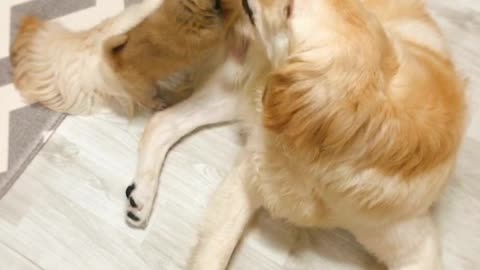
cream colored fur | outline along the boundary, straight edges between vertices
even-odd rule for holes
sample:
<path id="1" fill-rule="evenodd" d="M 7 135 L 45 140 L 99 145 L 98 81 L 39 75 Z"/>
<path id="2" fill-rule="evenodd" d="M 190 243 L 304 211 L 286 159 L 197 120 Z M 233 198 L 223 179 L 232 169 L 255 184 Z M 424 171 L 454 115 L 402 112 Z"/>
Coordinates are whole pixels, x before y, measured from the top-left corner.
<path id="1" fill-rule="evenodd" d="M 138 24 L 162 4 L 163 0 L 146 0 L 139 4 L 132 5 L 119 15 L 108 19 L 91 29 L 80 32 L 73 32 L 54 22 L 42 22 L 32 19 L 25 23 L 12 49 L 12 61 L 14 68 L 14 78 L 17 87 L 25 98 L 33 102 L 39 102 L 52 110 L 74 114 L 89 114 L 106 107 L 110 107 L 121 112 L 131 112 L 136 102 L 124 91 L 123 86 L 118 77 L 104 59 L 103 42 L 113 36 L 124 33 Z"/>

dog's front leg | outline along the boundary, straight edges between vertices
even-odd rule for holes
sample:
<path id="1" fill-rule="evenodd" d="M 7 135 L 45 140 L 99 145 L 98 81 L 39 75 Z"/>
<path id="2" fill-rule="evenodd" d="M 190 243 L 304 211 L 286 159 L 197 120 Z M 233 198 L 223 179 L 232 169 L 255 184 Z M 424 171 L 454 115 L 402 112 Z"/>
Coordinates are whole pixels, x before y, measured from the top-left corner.
<path id="1" fill-rule="evenodd" d="M 200 234 L 198 243 L 193 253 L 188 269 L 191 270 L 223 270 L 227 267 L 232 254 L 245 228 L 253 215 L 259 207 L 256 198 L 250 190 L 247 184 L 255 171 L 251 167 L 252 158 L 246 155 L 238 164 L 220 186 L 214 194 L 212 199 L 209 204 L 204 222 Z"/>
<path id="2" fill-rule="evenodd" d="M 151 213 L 159 182 L 159 174 L 167 153 L 174 144 L 183 137 L 198 128 L 204 126 L 217 123 L 232 121 L 236 119 L 235 108 L 235 95 L 233 91 L 227 88 L 220 82 L 208 84 L 191 97 L 179 104 L 173 107 L 155 114 L 148 124 L 145 130 L 139 146 L 139 157 L 136 176 L 134 183 L 127 188 L 126 193 L 128 199 L 127 206 L 127 222 L 134 227 L 144 227 L 147 223 Z"/>

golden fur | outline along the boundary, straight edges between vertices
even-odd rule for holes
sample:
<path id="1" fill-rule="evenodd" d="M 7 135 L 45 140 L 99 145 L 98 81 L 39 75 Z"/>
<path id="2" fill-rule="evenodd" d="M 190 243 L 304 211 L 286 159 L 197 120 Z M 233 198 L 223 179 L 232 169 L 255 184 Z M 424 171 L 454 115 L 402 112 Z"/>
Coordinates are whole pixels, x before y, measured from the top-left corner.
<path id="1" fill-rule="evenodd" d="M 393 25 L 412 18 L 406 13 L 402 19 L 397 16 L 393 19 L 386 17 L 381 21 L 368 17 L 363 6 L 354 1 L 330 1 L 339 21 L 344 22 L 339 31 L 334 34 L 332 39 L 323 41 L 317 58 L 314 52 L 307 54 L 303 45 L 293 46 L 289 57 L 284 64 L 270 75 L 264 95 L 264 127 L 271 132 L 268 140 L 277 142 L 267 152 L 273 151 L 272 157 L 278 157 L 280 153 L 288 153 L 289 160 L 301 158 L 303 168 L 315 168 L 320 171 L 334 169 L 338 167 L 348 167 L 354 179 L 367 171 L 376 171 L 386 182 L 371 190 L 360 191 L 354 187 L 346 187 L 347 178 L 335 183 L 331 180 L 326 188 L 343 196 L 351 195 L 365 210 L 382 209 L 385 213 L 400 211 L 416 193 L 412 191 L 403 199 L 394 200 L 389 194 L 382 199 L 382 185 L 398 184 L 398 191 L 416 185 L 415 181 L 433 181 L 431 192 L 436 193 L 433 197 L 437 198 L 441 189 L 434 186 L 444 186 L 449 175 L 432 179 L 428 175 L 448 164 L 453 165 L 464 132 L 465 105 L 463 80 L 458 76 L 448 54 L 442 54 L 412 40 L 389 39 L 382 25 Z M 437 28 L 423 11 L 424 22 L 435 29 Z M 418 6 L 410 6 L 416 16 L 419 12 Z M 427 206 L 420 209 L 427 209 L 433 201 L 425 199 Z M 409 5 L 395 4 L 404 11 Z M 364 1 L 365 8 L 369 10 L 370 1 Z"/>
<path id="2" fill-rule="evenodd" d="M 313 19 L 309 17 L 308 24 L 327 25 L 318 29 L 323 32 L 319 40 L 303 38 L 303 21 L 290 34 L 288 57 L 273 55 L 277 63 L 271 73 L 264 67 L 243 91 L 254 89 L 258 92 L 249 97 L 257 108 L 243 108 L 247 111 L 262 111 L 262 118 L 265 165 L 280 163 L 276 169 L 296 167 L 303 177 L 289 175 L 291 179 L 316 178 L 320 188 L 342 197 L 350 195 L 356 206 L 366 210 L 377 209 L 395 213 L 410 204 L 411 196 L 415 195 L 414 186 L 424 181 L 430 181 L 432 195 L 425 194 L 425 207 L 414 206 L 408 209 L 428 209 L 448 180 L 448 174 L 433 179 L 428 176 L 445 167 L 452 167 L 463 135 L 465 119 L 464 81 L 458 75 L 448 53 L 436 51 L 419 42 L 405 38 L 389 29 L 408 20 L 420 20 L 436 32 L 438 28 L 417 1 L 402 4 L 389 1 L 331 1 L 322 2 L 322 8 L 327 9 L 335 24 L 330 24 L 323 18 Z M 379 185 L 355 187 L 363 174 L 369 175 L 370 181 Z M 393 197 L 385 193 L 383 185 L 395 185 L 399 194 Z M 400 11 L 389 17 L 383 11 L 385 6 Z M 255 67 L 261 57 L 253 55 L 249 64 Z M 264 9 L 270 9 L 270 1 L 259 1 Z M 270 21 L 270 26 L 277 24 L 272 17 L 261 17 Z M 382 13 L 378 17 L 371 16 L 368 11 Z M 350 176 L 336 170 L 340 169 L 349 171 Z M 269 40 L 267 46 L 274 46 L 275 40 Z M 253 84 L 265 82 L 265 87 Z M 270 32 L 262 36 L 274 36 Z M 400 197 L 405 189 L 404 199 Z"/>
<path id="3" fill-rule="evenodd" d="M 207 212 L 206 223 L 191 263 L 191 269 L 224 269 L 243 228 L 258 207 L 264 207 L 274 216 L 300 226 L 344 228 L 353 233 L 361 243 L 392 270 L 441 270 L 440 248 L 430 216 L 430 209 L 448 183 L 464 133 L 466 109 L 463 80 L 456 71 L 438 28 L 419 1 L 371 0 L 314 0 L 290 1 L 247 0 L 252 11 L 255 36 L 246 58 L 247 73 L 242 81 L 239 113 L 248 134 L 247 144 L 238 165 L 217 192 Z M 262 58 L 269 63 L 259 65 Z"/>
<path id="4" fill-rule="evenodd" d="M 143 104 L 151 107 L 160 109 L 165 105 L 171 105 L 190 95 L 194 88 L 199 86 L 224 60 L 226 56 L 225 44 L 227 32 L 228 14 L 214 8 L 214 0 L 196 1 L 184 0 L 180 1 L 165 1 L 161 7 L 138 25 L 123 35 L 111 38 L 106 43 L 108 61 L 109 61 L 116 74 L 120 76 L 128 93 Z"/>

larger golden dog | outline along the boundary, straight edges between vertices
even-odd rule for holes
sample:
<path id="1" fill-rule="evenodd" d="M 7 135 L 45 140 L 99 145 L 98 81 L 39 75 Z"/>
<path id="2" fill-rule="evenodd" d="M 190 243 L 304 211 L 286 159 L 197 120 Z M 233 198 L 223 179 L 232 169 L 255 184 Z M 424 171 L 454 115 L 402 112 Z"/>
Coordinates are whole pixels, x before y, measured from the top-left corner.
<path id="1" fill-rule="evenodd" d="M 135 186 L 131 186 L 128 193 L 130 204 L 128 215 L 132 225 L 144 225 L 150 213 L 159 171 L 166 151 L 177 139 L 198 126 L 215 122 L 240 119 L 248 135 L 247 143 L 235 167 L 214 196 L 208 210 L 204 227 L 190 264 L 192 270 L 224 270 L 245 227 L 258 208 L 264 207 L 274 216 L 300 226 L 328 228 L 339 227 L 349 230 L 370 251 L 393 270 L 441 270 L 441 258 L 439 244 L 430 214 L 430 208 L 443 192 L 454 167 L 465 124 L 464 83 L 455 70 L 440 32 L 419 1 L 371 0 L 304 0 L 300 1 L 278 0 L 244 0 L 242 4 L 245 14 L 236 22 L 250 41 L 244 65 L 233 63 L 220 71 L 219 77 L 238 72 L 239 88 L 235 94 L 222 89 L 221 79 L 213 79 L 211 85 L 178 107 L 157 114 L 147 128 L 140 150 L 140 162 Z"/>

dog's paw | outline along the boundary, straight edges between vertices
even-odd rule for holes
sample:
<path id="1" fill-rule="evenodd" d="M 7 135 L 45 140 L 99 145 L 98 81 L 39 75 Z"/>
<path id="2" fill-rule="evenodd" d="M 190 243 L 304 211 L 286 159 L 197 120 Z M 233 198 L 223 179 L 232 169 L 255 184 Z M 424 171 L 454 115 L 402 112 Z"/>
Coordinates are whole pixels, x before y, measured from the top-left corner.
<path id="1" fill-rule="evenodd" d="M 140 228 L 144 228 L 147 224 L 151 214 L 155 198 L 156 193 L 156 189 L 153 187 L 148 188 L 148 185 L 137 185 L 134 183 L 126 188 L 126 192 L 127 202 L 127 206 L 126 219 L 127 223 L 133 227 Z"/>

